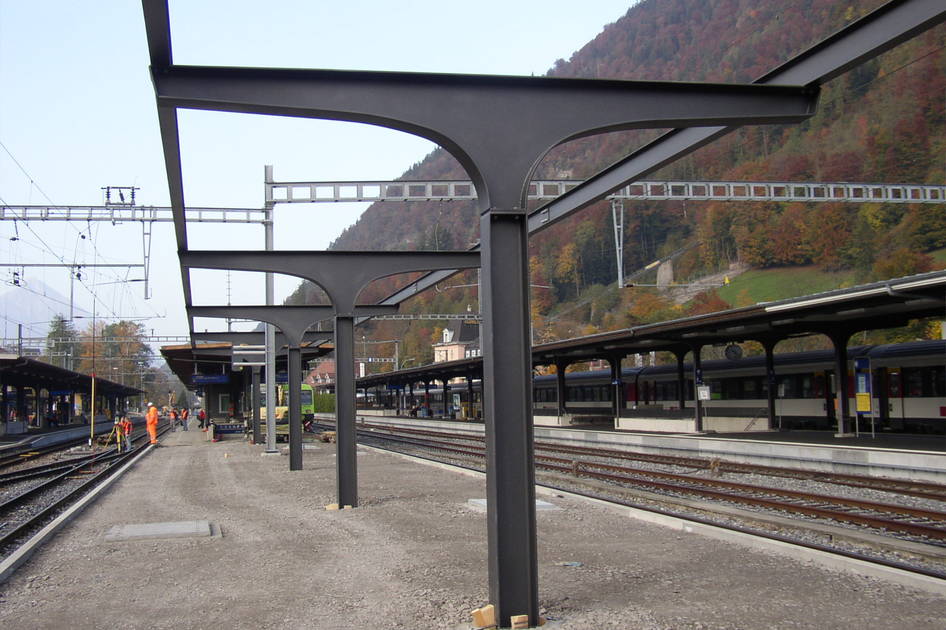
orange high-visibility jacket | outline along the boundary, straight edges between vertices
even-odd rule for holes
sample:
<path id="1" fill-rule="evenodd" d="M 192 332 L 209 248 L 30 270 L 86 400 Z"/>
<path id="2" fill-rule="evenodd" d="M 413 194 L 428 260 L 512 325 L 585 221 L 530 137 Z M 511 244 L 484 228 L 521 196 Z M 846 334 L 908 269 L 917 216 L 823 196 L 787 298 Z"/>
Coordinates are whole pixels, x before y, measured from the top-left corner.
<path id="1" fill-rule="evenodd" d="M 120 422 L 120 425 L 124 435 L 130 436 L 132 429 L 132 422 L 127 418 Z"/>
<path id="2" fill-rule="evenodd" d="M 146 414 L 146 423 L 149 425 L 157 425 L 158 421 L 158 411 L 156 407 L 150 406 Z"/>

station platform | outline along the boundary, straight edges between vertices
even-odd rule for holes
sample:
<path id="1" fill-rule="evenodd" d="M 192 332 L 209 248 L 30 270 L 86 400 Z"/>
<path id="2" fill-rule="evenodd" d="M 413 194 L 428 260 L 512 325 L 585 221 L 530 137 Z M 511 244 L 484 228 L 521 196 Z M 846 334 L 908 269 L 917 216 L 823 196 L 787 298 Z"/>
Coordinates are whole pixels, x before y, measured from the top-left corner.
<path id="1" fill-rule="evenodd" d="M 305 444 L 303 471 L 288 471 L 288 456 L 262 454 L 264 449 L 233 435 L 213 444 L 206 433 L 194 429 L 163 435 L 159 448 L 148 447 L 104 495 L 69 523 L 0 587 L 0 627 L 61 628 L 266 628 L 335 630 L 356 628 L 471 629 L 471 611 L 488 603 L 486 517 L 470 500 L 486 498 L 484 478 L 359 446 L 358 460 L 360 507 L 349 510 L 325 510 L 335 499 L 335 444 Z M 946 618 L 946 586 L 941 580 L 908 578 L 895 571 L 830 558 L 695 525 L 684 525 L 565 495 L 539 493 L 553 508 L 537 511 L 540 603 L 547 628 L 723 629 L 804 628 L 941 629 Z"/>

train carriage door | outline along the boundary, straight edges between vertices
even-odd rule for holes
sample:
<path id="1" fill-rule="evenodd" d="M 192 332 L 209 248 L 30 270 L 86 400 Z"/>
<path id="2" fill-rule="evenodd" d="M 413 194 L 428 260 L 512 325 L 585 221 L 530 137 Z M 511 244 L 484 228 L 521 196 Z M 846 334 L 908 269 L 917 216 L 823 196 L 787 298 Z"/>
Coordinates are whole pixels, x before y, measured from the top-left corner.
<path id="1" fill-rule="evenodd" d="M 820 385 L 821 393 L 824 397 L 826 414 L 827 419 L 832 421 L 836 418 L 835 403 L 835 381 L 833 371 L 827 371 L 816 374 L 816 381 Z"/>
<path id="2" fill-rule="evenodd" d="M 886 409 L 889 415 L 890 425 L 893 430 L 898 430 L 902 429 L 904 413 L 902 377 L 902 371 L 898 368 L 889 368 L 888 372 L 887 387 L 887 405 Z"/>
<path id="3" fill-rule="evenodd" d="M 889 397 L 888 388 L 889 376 L 887 367 L 879 367 L 874 369 L 873 375 L 872 390 L 874 394 L 874 398 L 873 403 L 880 426 L 887 426 L 889 422 Z"/>

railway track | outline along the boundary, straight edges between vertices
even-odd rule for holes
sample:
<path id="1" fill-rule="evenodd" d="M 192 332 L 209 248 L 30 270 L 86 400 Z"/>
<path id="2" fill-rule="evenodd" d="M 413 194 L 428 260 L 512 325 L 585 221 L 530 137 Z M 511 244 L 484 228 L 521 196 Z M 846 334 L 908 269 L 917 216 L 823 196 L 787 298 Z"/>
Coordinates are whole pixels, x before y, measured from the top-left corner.
<path id="1" fill-rule="evenodd" d="M 584 457 L 656 464 L 708 471 L 714 474 L 728 473 L 813 481 L 827 484 L 899 494 L 946 502 L 946 486 L 939 484 L 837 473 L 739 463 L 717 459 L 659 455 L 622 450 L 565 445 L 537 440 L 534 445 L 537 458 L 544 453 L 572 454 Z M 362 429 L 373 431 L 387 431 L 393 434 L 426 436 L 433 438 L 457 439 L 458 433 L 399 427 L 394 428 L 383 425 L 361 424 Z M 470 436 L 465 439 L 483 444 L 483 439 Z"/>
<path id="2" fill-rule="evenodd" d="M 537 442 L 535 446 L 536 480 L 543 485 L 620 504 L 680 515 L 680 503 L 686 503 L 694 521 L 708 518 L 718 525 L 718 514 L 724 512 L 731 528 L 946 579 L 946 503 L 933 509 L 913 504 L 946 501 L 946 488 L 932 484 L 804 471 L 683 457 L 662 456 Z M 485 446 L 481 437 L 430 430 L 359 424 L 359 443 L 385 439 L 390 450 L 421 452 L 430 459 L 458 461 L 475 470 L 484 470 Z M 724 472 L 732 476 L 785 480 L 782 485 L 798 482 L 847 489 L 845 496 L 717 478 Z M 887 493 L 892 499 L 883 502 L 849 495 L 863 491 Z M 865 541 L 862 549 L 851 550 L 851 541 Z M 674 473 L 656 467 L 675 467 Z M 827 540 L 827 544 L 815 543 L 811 539 Z"/>
<path id="3" fill-rule="evenodd" d="M 63 443 L 37 448 L 26 446 L 14 449 L 10 452 L 0 456 L 0 469 L 10 468 L 22 463 L 39 459 L 47 455 L 59 452 L 65 450 L 74 446 L 87 443 L 88 438 L 83 437 Z"/>
<path id="4" fill-rule="evenodd" d="M 80 457 L 20 469 L 0 475 L 0 561 L 10 555 L 33 534 L 93 489 L 118 466 L 140 452 L 140 448 L 148 442 L 149 437 L 143 430 L 138 436 L 132 438 L 133 450 L 120 454 L 112 447 Z M 162 434 L 171 428 L 166 424 L 158 430 Z"/>

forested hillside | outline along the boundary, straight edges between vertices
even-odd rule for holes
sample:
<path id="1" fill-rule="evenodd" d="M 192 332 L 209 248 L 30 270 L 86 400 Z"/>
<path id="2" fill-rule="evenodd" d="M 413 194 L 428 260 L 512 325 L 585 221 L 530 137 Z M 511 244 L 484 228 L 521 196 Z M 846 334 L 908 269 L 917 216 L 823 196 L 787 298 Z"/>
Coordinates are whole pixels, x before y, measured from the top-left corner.
<path id="1" fill-rule="evenodd" d="M 824 86 L 817 115 L 801 125 L 744 127 L 653 175 L 648 179 L 833 181 L 943 183 L 946 172 L 946 28 L 941 26 Z M 800 267 L 807 273 L 834 273 L 850 284 L 934 269 L 931 251 L 946 247 L 946 212 L 943 206 L 880 204 L 690 202 L 626 203 L 624 266 L 628 273 L 686 245 L 692 246 L 674 261 L 675 280 L 682 283 L 739 263 L 758 270 Z M 783 0 L 774 4 L 743 0 L 643 0 L 568 59 L 556 61 L 548 76 L 729 82 L 750 81 L 877 6 L 882 1 Z M 602 202 L 532 238 L 533 313 L 537 338 L 544 340 L 730 307 L 740 291 L 729 289 L 725 300 L 712 289 L 681 306 L 653 288 L 618 289 L 609 204 Z M 478 239 L 478 218 L 470 203 L 376 203 L 332 244 L 334 249 L 464 249 Z M 540 163 L 535 178 L 586 178 L 660 133 L 656 131 L 612 133 L 571 142 L 555 149 Z M 405 305 L 415 312 L 457 312 L 477 303 L 475 288 L 442 286 Z M 466 175 L 449 154 L 438 149 L 403 173 L 403 179 L 466 179 Z M 401 356 L 422 356 L 438 329 L 430 323 L 406 330 L 379 322 L 380 334 L 403 335 L 408 346 Z M 291 301 L 317 300 L 310 289 L 301 286 Z M 372 288 L 372 299 L 388 294 L 394 286 L 388 282 Z M 469 284 L 476 279 L 468 274 L 444 283 L 452 286 Z"/>

